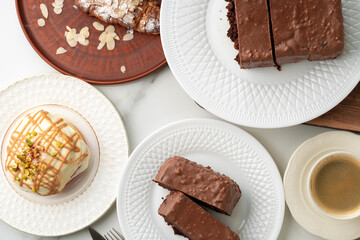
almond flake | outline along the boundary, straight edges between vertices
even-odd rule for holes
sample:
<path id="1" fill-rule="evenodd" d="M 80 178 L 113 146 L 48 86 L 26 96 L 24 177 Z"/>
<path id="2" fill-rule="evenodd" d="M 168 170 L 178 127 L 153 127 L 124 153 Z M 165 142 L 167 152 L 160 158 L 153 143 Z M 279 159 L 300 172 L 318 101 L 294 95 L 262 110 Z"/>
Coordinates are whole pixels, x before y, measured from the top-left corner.
<path id="1" fill-rule="evenodd" d="M 75 40 L 81 44 L 84 44 L 86 39 L 84 35 L 80 34 L 76 34 L 75 36 Z"/>
<path id="2" fill-rule="evenodd" d="M 63 54 L 67 52 L 67 50 L 62 47 L 59 47 L 56 52 L 57 55 Z"/>
<path id="3" fill-rule="evenodd" d="M 99 41 L 104 42 L 105 42 L 107 35 L 106 31 L 105 33 L 104 31 L 99 37 Z"/>
<path id="4" fill-rule="evenodd" d="M 80 34 L 84 36 L 86 38 L 88 38 L 90 35 L 89 28 L 87 27 L 85 27 L 80 30 Z"/>
<path id="5" fill-rule="evenodd" d="M 52 2 L 52 6 L 55 8 L 63 8 L 63 4 L 58 4 L 54 2 L 53 4 Z"/>
<path id="6" fill-rule="evenodd" d="M 120 71 L 121 69 L 122 74 L 123 73 L 126 71 L 126 67 L 125 66 L 121 66 Z"/>
<path id="7" fill-rule="evenodd" d="M 54 8 L 55 15 L 56 14 L 58 15 L 62 13 L 62 8 Z"/>
<path id="8" fill-rule="evenodd" d="M 45 26 L 45 20 L 42 18 L 41 18 L 37 20 L 38 25 L 41 27 Z"/>
<path id="9" fill-rule="evenodd" d="M 101 50 L 105 45 L 105 42 L 100 42 L 97 48 L 97 50 Z"/>
<path id="10" fill-rule="evenodd" d="M 70 40 L 67 41 L 70 47 L 76 47 L 77 45 L 77 41 L 74 39 Z"/>
<path id="11" fill-rule="evenodd" d="M 104 25 L 100 23 L 95 21 L 93 24 L 94 28 L 99 31 L 104 31 Z"/>
<path id="12" fill-rule="evenodd" d="M 113 25 L 109 25 L 105 30 L 107 32 L 115 32 L 115 27 Z"/>
<path id="13" fill-rule="evenodd" d="M 48 17 L 48 10 L 45 4 L 43 3 L 40 4 L 40 9 L 42 14 L 45 19 L 49 18 Z"/>
<path id="14" fill-rule="evenodd" d="M 85 46 L 88 46 L 89 44 L 89 40 L 85 40 L 85 42 L 81 45 Z"/>
<path id="15" fill-rule="evenodd" d="M 123 41 L 129 41 L 133 39 L 134 37 L 134 35 L 130 33 L 128 33 L 123 36 Z"/>
<path id="16" fill-rule="evenodd" d="M 109 50 L 113 50 L 115 47 L 115 41 L 112 37 L 111 39 L 107 41 L 107 49 Z"/>

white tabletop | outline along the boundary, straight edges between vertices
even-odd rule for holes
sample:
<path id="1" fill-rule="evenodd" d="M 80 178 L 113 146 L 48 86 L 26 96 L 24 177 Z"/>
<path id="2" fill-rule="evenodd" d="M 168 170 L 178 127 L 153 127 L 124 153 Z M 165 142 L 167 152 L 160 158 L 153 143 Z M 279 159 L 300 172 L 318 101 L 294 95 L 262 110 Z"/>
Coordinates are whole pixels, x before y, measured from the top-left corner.
<path id="1" fill-rule="evenodd" d="M 171 122 L 182 119 L 198 117 L 217 118 L 211 114 L 197 106 L 193 100 L 182 90 L 167 66 L 141 79 L 126 84 L 105 86 L 95 86 L 108 97 L 117 108 L 124 120 L 130 143 L 131 151 L 151 132 Z M 10 84 L 27 77 L 43 74 L 57 72 L 39 57 L 27 41 L 19 25 L 16 13 L 14 1 L 3 1 L 0 19 L 2 26 L 0 37 L 1 52 L 0 57 L 0 68 L 1 72 L 0 89 L 4 89 Z M 288 161 L 292 153 L 301 143 L 310 138 L 329 129 L 302 125 L 280 129 L 257 129 L 242 127 L 260 141 L 270 153 L 283 176 Z M 0 221 L 0 239 L 17 240 L 53 239 L 70 240 L 91 239 L 87 230 L 80 231 L 71 235 L 55 238 L 43 238 L 27 234 L 17 230 Z M 279 238 L 281 240 L 311 240 L 322 239 L 308 233 L 298 225 L 292 217 L 287 207 L 283 225 Z M 104 233 L 113 227 L 120 229 L 114 205 L 103 217 L 92 226 L 100 232 Z"/>

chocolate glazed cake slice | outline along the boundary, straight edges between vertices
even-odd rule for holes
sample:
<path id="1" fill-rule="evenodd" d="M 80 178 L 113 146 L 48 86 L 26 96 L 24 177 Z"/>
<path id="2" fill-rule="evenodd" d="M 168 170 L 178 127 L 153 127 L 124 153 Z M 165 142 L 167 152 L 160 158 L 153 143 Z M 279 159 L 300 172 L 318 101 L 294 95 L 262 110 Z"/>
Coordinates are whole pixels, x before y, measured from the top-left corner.
<path id="1" fill-rule="evenodd" d="M 214 210 L 227 215 L 231 215 L 233 210 L 242 195 L 239 186 L 233 180 L 226 176 L 214 171 L 209 167 L 205 167 L 189 160 L 175 155 L 174 157 L 167 159 L 160 168 L 154 181 L 164 188 L 182 192 L 189 196 L 195 200 Z"/>
<path id="2" fill-rule="evenodd" d="M 172 191 L 166 198 L 159 208 L 158 213 L 164 218 L 167 223 L 173 227 L 176 234 L 182 235 L 192 240 L 240 240 L 240 237 L 236 234 L 228 227 L 223 224 L 197 204 L 181 192 Z"/>
<path id="3" fill-rule="evenodd" d="M 235 9 L 238 34 L 239 48 L 239 61 L 241 68 L 250 68 L 272 66 L 276 66 L 276 64 L 272 49 L 270 21 L 268 11 L 267 0 L 234 0 Z"/>

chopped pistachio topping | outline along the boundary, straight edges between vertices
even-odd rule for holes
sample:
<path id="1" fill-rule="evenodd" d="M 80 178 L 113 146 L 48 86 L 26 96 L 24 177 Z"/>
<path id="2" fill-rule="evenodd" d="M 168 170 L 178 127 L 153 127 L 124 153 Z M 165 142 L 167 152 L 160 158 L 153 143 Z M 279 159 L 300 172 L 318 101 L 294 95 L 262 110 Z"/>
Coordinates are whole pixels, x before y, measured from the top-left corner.
<path id="1" fill-rule="evenodd" d="M 23 180 L 27 181 L 28 179 L 29 178 L 25 175 L 23 175 L 22 179 L 23 177 Z"/>
<path id="2" fill-rule="evenodd" d="M 33 136 L 37 136 L 39 134 L 37 132 L 33 132 Z"/>
<path id="3" fill-rule="evenodd" d="M 30 147 L 33 145 L 32 141 L 28 140 L 26 140 L 26 144 Z"/>
<path id="4" fill-rule="evenodd" d="M 14 166 L 13 168 L 12 166 L 12 171 L 15 172 L 19 170 L 18 166 Z"/>
<path id="5" fill-rule="evenodd" d="M 36 190 L 33 186 L 32 191 L 35 192 L 36 192 Z"/>
<path id="6" fill-rule="evenodd" d="M 14 179 L 17 181 L 20 181 L 20 178 L 18 176 Z"/>
<path id="7" fill-rule="evenodd" d="M 52 155 L 50 156 L 54 157 L 58 154 L 54 152 L 50 154 Z"/>
<path id="8" fill-rule="evenodd" d="M 57 142 L 56 145 L 59 149 L 60 148 L 64 147 L 64 144 L 60 142 Z"/>
<path id="9" fill-rule="evenodd" d="M 35 152 L 39 153 L 40 150 L 37 148 L 35 148 Z"/>

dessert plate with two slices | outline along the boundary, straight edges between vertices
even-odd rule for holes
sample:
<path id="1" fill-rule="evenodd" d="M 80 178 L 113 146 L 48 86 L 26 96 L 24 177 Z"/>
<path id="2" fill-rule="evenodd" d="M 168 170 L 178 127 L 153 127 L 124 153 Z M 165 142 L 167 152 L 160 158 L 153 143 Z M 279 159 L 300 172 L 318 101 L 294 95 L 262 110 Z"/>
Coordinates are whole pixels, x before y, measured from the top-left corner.
<path id="1" fill-rule="evenodd" d="M 260 143 L 247 133 L 239 128 L 227 123 L 215 120 L 205 119 L 189 119 L 170 124 L 156 131 L 146 138 L 133 152 L 123 172 L 118 194 L 117 209 L 121 227 L 126 239 L 132 240 L 143 239 L 159 240 L 164 239 L 186 239 L 181 236 L 175 235 L 173 230 L 158 213 L 159 207 L 170 192 L 153 182 L 161 165 L 168 159 L 174 156 L 181 156 L 204 166 L 209 166 L 215 171 L 227 176 L 239 185 L 242 195 L 230 217 L 207 209 L 215 217 L 237 234 L 242 240 L 251 239 L 272 240 L 277 239 L 283 222 L 285 202 L 281 178 L 277 168 L 269 154 Z"/>
<path id="2" fill-rule="evenodd" d="M 227 32 L 230 26 L 226 15 L 227 11 L 226 7 L 228 3 L 224 0 L 213 0 L 185 1 L 170 0 L 162 2 L 160 28 L 164 52 L 171 70 L 182 87 L 198 104 L 219 117 L 237 124 L 253 127 L 264 128 L 284 127 L 302 123 L 317 117 L 331 109 L 347 96 L 360 80 L 360 43 L 359 39 L 360 25 L 355 23 L 360 22 L 360 1 L 342 0 L 342 11 L 344 19 L 345 42 L 344 51 L 340 56 L 333 60 L 314 62 L 306 61 L 283 65 L 281 71 L 271 68 L 240 69 L 239 65 L 234 59 L 238 53 L 233 43 L 227 36 Z"/>
<path id="3" fill-rule="evenodd" d="M 95 88 L 79 79 L 62 75 L 43 75 L 25 79 L 13 84 L 0 93 L 1 115 L 0 125 L 1 157 L 0 184 L 0 219 L 15 228 L 24 232 L 44 236 L 58 236 L 75 232 L 91 224 L 100 218 L 114 203 L 122 169 L 128 158 L 129 150 L 125 127 L 117 111 L 110 101 Z M 51 187 L 53 174 L 57 174 L 57 179 L 61 183 L 71 170 L 68 165 L 67 171 L 60 171 L 59 164 L 67 164 L 74 161 L 81 161 L 79 154 L 83 149 L 88 163 L 87 168 L 76 177 L 72 176 L 62 191 L 54 192 L 43 192 L 47 189 L 59 190 Z M 19 146 L 25 141 L 27 145 L 22 155 L 18 152 Z M 72 143 L 77 143 L 77 135 L 81 137 L 88 147 Z M 77 132 L 63 128 L 64 120 Z M 30 158 L 32 166 L 25 168 L 23 163 L 28 163 L 28 156 Z M 27 130 L 26 126 L 32 126 L 31 131 Z M 47 162 L 42 159 L 53 159 Z M 69 159 L 65 157 L 73 153 Z M 26 189 L 26 185 L 30 186 L 30 190 Z M 15 156 L 10 155 L 16 150 Z M 31 180 L 32 177 L 41 181 Z M 45 170 L 41 164 L 46 164 Z M 8 159 L 12 161 L 9 166 Z M 19 188 L 21 182 L 23 188 Z"/>

